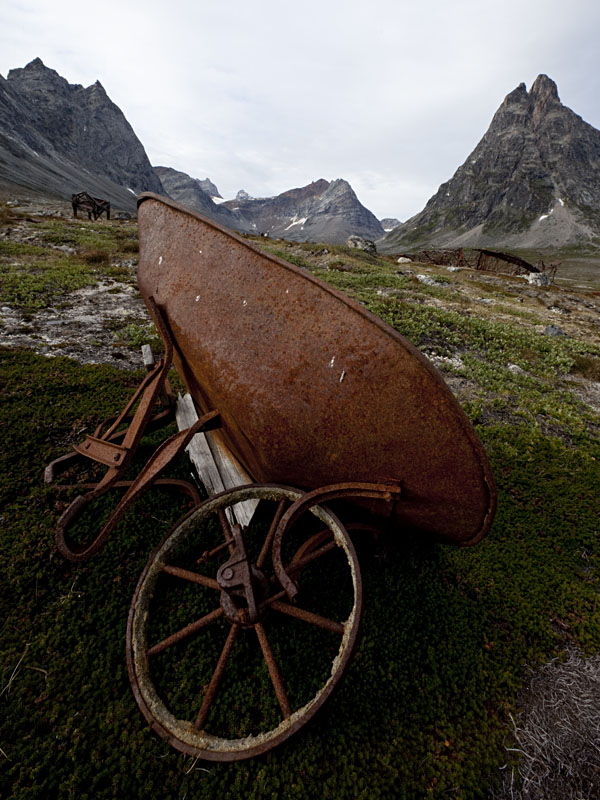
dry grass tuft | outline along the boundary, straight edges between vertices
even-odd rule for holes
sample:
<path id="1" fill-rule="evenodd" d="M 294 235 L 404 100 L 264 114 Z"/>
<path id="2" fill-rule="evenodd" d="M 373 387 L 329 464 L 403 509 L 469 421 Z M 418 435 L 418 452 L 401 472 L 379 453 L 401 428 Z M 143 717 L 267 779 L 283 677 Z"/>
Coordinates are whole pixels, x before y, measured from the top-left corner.
<path id="1" fill-rule="evenodd" d="M 502 786 L 491 795 L 496 800 L 596 800 L 600 795 L 600 655 L 585 659 L 577 649 L 568 649 L 566 661 L 553 660 L 534 675 L 524 699 L 525 707 L 516 720 L 511 717 L 513 725 L 514 746 L 506 749 L 519 755 L 519 766 L 507 769 Z"/>
<path id="2" fill-rule="evenodd" d="M 81 260 L 90 265 L 110 264 L 110 255 L 107 251 L 99 249 L 91 249 L 89 250 L 85 250 L 80 252 L 79 256 Z"/>

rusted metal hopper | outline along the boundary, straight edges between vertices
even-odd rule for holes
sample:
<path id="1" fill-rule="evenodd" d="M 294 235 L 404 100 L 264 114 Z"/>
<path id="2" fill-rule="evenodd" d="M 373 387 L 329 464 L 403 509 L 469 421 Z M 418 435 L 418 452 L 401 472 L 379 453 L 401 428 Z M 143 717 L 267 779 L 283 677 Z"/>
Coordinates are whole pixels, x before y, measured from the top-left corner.
<path id="1" fill-rule="evenodd" d="M 399 524 L 407 524 L 449 543 L 464 545 L 478 542 L 489 529 L 495 510 L 495 488 L 487 457 L 470 423 L 436 369 L 409 341 L 360 305 L 298 267 L 266 253 L 226 229 L 162 197 L 147 193 L 139 198 L 140 260 L 137 277 L 144 300 L 153 297 L 169 328 L 174 342 L 176 365 L 201 411 L 220 410 L 226 443 L 256 482 L 275 482 L 306 489 L 345 482 L 400 483 L 403 496 L 392 511 Z"/>
<path id="2" fill-rule="evenodd" d="M 486 455 L 469 422 L 437 371 L 406 339 L 368 311 L 302 269 L 267 254 L 240 237 L 165 198 L 145 193 L 139 201 L 140 260 L 137 279 L 143 296 L 201 413 L 219 412 L 224 443 L 257 483 L 217 495 L 196 507 L 153 551 L 136 588 L 127 625 L 127 656 L 130 681 L 139 706 L 152 728 L 181 751 L 210 760 L 231 761 L 259 755 L 287 739 L 316 713 L 337 684 L 356 643 L 362 605 L 361 570 L 346 527 L 322 503 L 350 494 L 370 502 L 374 513 L 387 516 L 400 533 L 408 526 L 452 544 L 474 544 L 489 530 L 495 510 L 495 490 Z M 271 509 L 242 526 L 229 513 L 237 503 L 253 499 Z M 227 675 L 246 676 L 246 687 L 227 685 Z"/>

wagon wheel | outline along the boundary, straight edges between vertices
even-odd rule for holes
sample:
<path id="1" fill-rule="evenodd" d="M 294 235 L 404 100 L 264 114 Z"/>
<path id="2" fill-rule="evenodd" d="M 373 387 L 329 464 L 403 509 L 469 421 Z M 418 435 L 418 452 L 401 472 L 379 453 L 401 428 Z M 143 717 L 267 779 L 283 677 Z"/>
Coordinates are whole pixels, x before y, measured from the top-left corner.
<path id="1" fill-rule="evenodd" d="M 139 707 L 153 729 L 180 751 L 209 760 L 236 761 L 264 753 L 284 741 L 313 717 L 335 687 L 348 663 L 357 638 L 362 604 L 362 591 L 359 567 L 354 547 L 341 523 L 326 507 L 314 506 L 288 530 L 282 558 L 300 591 L 291 604 L 273 572 L 270 549 L 277 525 L 289 505 L 303 496 L 300 491 L 280 486 L 252 485 L 216 495 L 197 507 L 166 537 L 151 556 L 139 580 L 130 610 L 127 629 L 127 658 L 130 681 Z M 248 528 L 236 524 L 230 508 L 248 498 L 262 501 Z"/>

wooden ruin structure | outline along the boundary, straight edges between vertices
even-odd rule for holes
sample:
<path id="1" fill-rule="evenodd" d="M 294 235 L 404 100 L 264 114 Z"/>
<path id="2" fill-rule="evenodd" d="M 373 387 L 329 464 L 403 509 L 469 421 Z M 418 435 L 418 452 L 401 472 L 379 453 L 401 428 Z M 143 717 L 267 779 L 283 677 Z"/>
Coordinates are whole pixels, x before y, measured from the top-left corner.
<path id="1" fill-rule="evenodd" d="M 87 212 L 89 219 L 97 220 L 105 212 L 107 219 L 110 219 L 110 201 L 93 197 L 88 193 L 83 191 L 72 195 L 72 204 L 74 217 L 77 217 L 79 210 Z"/>

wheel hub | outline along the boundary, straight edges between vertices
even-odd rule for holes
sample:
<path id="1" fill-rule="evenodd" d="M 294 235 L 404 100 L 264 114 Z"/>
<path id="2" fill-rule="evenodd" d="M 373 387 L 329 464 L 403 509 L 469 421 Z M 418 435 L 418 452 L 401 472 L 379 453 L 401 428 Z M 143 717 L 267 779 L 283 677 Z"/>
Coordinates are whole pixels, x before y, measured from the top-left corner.
<path id="1" fill-rule="evenodd" d="M 232 526 L 233 545 L 230 557 L 219 569 L 217 573 L 217 582 L 221 590 L 221 606 L 226 617 L 231 623 L 246 627 L 250 627 L 257 623 L 264 615 L 266 607 L 265 602 L 269 593 L 269 583 L 263 572 L 255 565 L 250 563 L 246 549 L 241 526 L 236 524 Z"/>
<path id="2" fill-rule="evenodd" d="M 230 623 L 239 625 L 245 628 L 250 628 L 258 621 L 263 619 L 267 610 L 266 601 L 269 595 L 269 582 L 263 572 L 254 565 L 250 565 L 252 589 L 255 601 L 256 616 L 252 620 L 246 594 L 245 589 L 223 589 L 220 598 L 221 607 L 225 616 Z"/>

